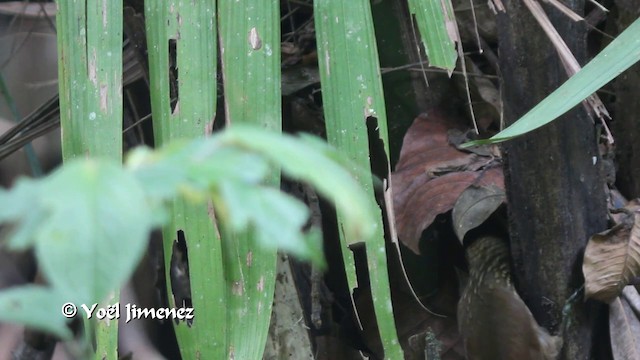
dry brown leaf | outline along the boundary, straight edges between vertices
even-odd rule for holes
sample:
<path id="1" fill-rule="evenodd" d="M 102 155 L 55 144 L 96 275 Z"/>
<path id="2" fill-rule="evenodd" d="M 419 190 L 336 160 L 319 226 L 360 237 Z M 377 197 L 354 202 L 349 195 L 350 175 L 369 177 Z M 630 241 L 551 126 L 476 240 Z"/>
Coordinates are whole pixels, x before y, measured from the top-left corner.
<path id="1" fill-rule="evenodd" d="M 636 289 L 631 286 L 626 286 L 623 291 L 623 295 L 615 299 L 609 306 L 610 311 L 609 320 L 610 333 L 612 353 L 615 360 L 631 360 L 640 359 L 640 315 L 638 307 L 640 303 L 640 295 Z"/>
<path id="2" fill-rule="evenodd" d="M 627 214 L 622 218 L 621 222 L 609 230 L 592 236 L 587 245 L 584 256 L 583 271 L 585 279 L 585 297 L 609 303 L 619 296 L 623 288 L 634 278 L 640 275 L 640 214 L 636 211 L 626 210 Z"/>
<path id="3" fill-rule="evenodd" d="M 623 289 L 623 293 L 622 295 L 626 300 L 630 307 L 638 318 L 640 318 L 640 290 L 638 290 L 637 286 L 628 286 Z M 637 335 L 640 336 L 640 333 Z"/>
<path id="4" fill-rule="evenodd" d="M 453 208 L 452 212 L 453 228 L 462 244 L 465 235 L 468 231 L 481 225 L 502 204 L 506 203 L 506 195 L 504 189 L 492 184 L 488 186 L 477 186 L 473 185 L 469 187 L 460 195 Z"/>
<path id="5" fill-rule="evenodd" d="M 451 130 L 463 130 L 458 119 L 447 115 L 439 110 L 433 110 L 427 115 L 417 117 L 405 136 L 398 164 L 392 176 L 394 204 L 397 231 L 400 240 L 415 253 L 419 253 L 419 241 L 422 231 L 430 225 L 437 215 L 451 210 L 461 193 L 470 185 L 485 186 L 494 185 L 503 190 L 504 182 L 501 168 L 494 166 L 498 164 L 495 156 L 484 156 L 459 150 L 448 140 Z"/>
<path id="6" fill-rule="evenodd" d="M 450 145 L 448 133 L 450 129 L 457 129 L 464 130 L 458 119 L 445 116 L 443 112 L 439 110 L 433 110 L 426 114 L 422 114 L 417 117 L 407 132 L 404 138 L 399 160 L 396 166 L 395 173 L 406 172 L 412 173 L 433 172 L 434 168 L 442 167 L 441 163 L 461 163 L 470 162 L 474 154 L 461 151 Z"/>
<path id="7" fill-rule="evenodd" d="M 483 173 L 475 172 L 456 172 L 425 181 L 417 186 L 401 207 L 396 206 L 396 220 L 399 238 L 404 244 L 416 253 L 419 253 L 419 241 L 421 234 L 434 220 L 437 215 L 442 214 L 452 209 L 460 194 L 468 187 L 473 184 L 484 186 L 494 185 L 503 188 L 503 176 L 500 168 L 492 168 Z"/>

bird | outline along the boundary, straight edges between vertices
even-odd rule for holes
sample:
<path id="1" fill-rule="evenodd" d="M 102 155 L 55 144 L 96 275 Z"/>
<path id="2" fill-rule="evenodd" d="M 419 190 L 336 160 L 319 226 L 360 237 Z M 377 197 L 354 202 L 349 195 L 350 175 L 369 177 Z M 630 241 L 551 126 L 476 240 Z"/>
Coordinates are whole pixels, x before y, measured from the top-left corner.
<path id="1" fill-rule="evenodd" d="M 459 299 L 457 313 L 459 330 L 468 360 L 505 360 L 509 359 L 530 360 L 553 360 L 557 358 L 563 342 L 560 337 L 550 335 L 545 328 L 539 326 L 529 309 L 517 293 L 512 280 L 508 245 L 506 239 L 493 236 L 481 236 L 470 244 L 466 250 L 469 267 L 469 275 L 468 282 Z"/>

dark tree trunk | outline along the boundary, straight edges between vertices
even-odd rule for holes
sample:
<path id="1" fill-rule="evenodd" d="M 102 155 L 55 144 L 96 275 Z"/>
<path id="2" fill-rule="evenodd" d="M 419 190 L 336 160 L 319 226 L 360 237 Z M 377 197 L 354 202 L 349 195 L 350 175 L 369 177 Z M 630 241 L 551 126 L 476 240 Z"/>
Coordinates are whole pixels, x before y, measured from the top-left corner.
<path id="1" fill-rule="evenodd" d="M 636 99 L 640 91 L 640 64 L 636 64 L 622 74 L 616 79 L 614 87 L 616 96 L 613 130 L 616 141 L 616 158 L 619 168 L 617 179 L 617 186 L 624 195 L 629 198 L 640 197 L 640 156 L 636 155 L 640 152 L 640 143 L 637 139 L 640 132 L 640 121 L 637 120 L 640 113 L 640 102 Z M 616 24 L 620 33 L 640 16 L 640 0 L 615 0 L 618 11 Z"/>
<path id="2" fill-rule="evenodd" d="M 581 273 L 582 253 L 588 237 L 606 228 L 606 203 L 595 134 L 593 123 L 582 107 L 579 106 L 550 125 L 505 144 L 507 190 L 510 212 L 510 234 L 518 288 L 540 324 L 557 333 L 560 324 L 563 305 L 567 299 L 583 282 Z M 506 123 L 511 124 L 559 86 L 567 77 L 556 52 L 539 26 L 521 0 L 505 0 L 506 13 L 500 14 L 498 20 L 500 63 L 503 81 L 502 90 Z M 574 315 L 564 338 L 563 359 L 588 359 L 592 345 L 591 315 L 580 300 L 574 310 Z M 545 9 L 559 32 L 580 63 L 585 64 L 586 30 L 582 24 L 573 22 L 554 9 L 547 7 Z M 572 0 L 563 2 L 578 13 L 582 12 L 584 1 Z"/>

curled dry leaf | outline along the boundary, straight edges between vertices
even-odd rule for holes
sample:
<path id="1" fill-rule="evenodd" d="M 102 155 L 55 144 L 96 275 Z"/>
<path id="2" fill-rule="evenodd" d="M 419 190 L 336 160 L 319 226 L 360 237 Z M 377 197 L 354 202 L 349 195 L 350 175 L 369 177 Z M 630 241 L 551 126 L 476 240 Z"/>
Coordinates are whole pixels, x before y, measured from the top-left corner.
<path id="1" fill-rule="evenodd" d="M 583 271 L 585 279 L 585 297 L 609 303 L 621 294 L 622 289 L 634 279 L 640 275 L 640 214 L 636 211 L 626 209 L 626 216 L 621 218 L 621 222 L 609 230 L 592 236 L 587 245 L 584 256 Z"/>
<path id="2" fill-rule="evenodd" d="M 404 138 L 400 158 L 392 177 L 394 188 L 394 206 L 399 239 L 415 253 L 419 253 L 419 241 L 422 231 L 432 223 L 437 215 L 451 210 L 462 192 L 471 185 L 482 187 L 495 186 L 504 190 L 504 179 L 498 160 L 495 155 L 485 156 L 480 154 L 459 150 L 450 142 L 449 135 L 453 130 L 463 130 L 460 120 L 446 114 L 442 110 L 435 109 L 426 114 L 422 114 L 416 118 Z"/>
<path id="3" fill-rule="evenodd" d="M 623 289 L 623 296 L 633 311 L 636 317 L 640 320 L 640 291 L 637 286 L 628 286 Z M 640 337 L 640 332 L 635 333 Z"/>
<path id="4" fill-rule="evenodd" d="M 502 204 L 506 202 L 506 195 L 504 189 L 492 184 L 488 186 L 481 186 L 473 185 L 464 190 L 456 202 L 452 211 L 453 227 L 460 241 L 462 242 L 466 233 L 470 230 L 477 227 L 487 220 L 492 213 Z"/>
<path id="5" fill-rule="evenodd" d="M 640 359 L 640 295 L 634 287 L 630 286 L 626 286 L 623 290 L 623 295 L 615 299 L 609 306 L 609 323 L 612 353 L 615 360 Z"/>

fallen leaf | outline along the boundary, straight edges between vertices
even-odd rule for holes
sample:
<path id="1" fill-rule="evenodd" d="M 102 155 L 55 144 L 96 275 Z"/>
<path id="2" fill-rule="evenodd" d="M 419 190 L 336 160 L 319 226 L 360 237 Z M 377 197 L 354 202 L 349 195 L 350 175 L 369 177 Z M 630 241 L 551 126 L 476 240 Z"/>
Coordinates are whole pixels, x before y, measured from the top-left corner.
<path id="1" fill-rule="evenodd" d="M 595 299 L 609 303 L 619 296 L 623 288 L 634 278 L 640 275 L 640 214 L 636 211 L 630 211 L 627 207 L 626 216 L 620 218 L 621 222 L 608 230 L 592 236 L 587 245 L 584 256 L 583 271 L 585 279 L 585 297 Z"/>
<path id="2" fill-rule="evenodd" d="M 395 173 L 403 173 L 404 177 L 414 176 L 420 173 L 433 173 L 435 169 L 442 167 L 443 163 L 451 164 L 456 163 L 462 164 L 471 163 L 475 156 L 474 154 L 459 150 L 450 144 L 448 131 L 451 129 L 464 129 L 455 118 L 448 120 L 442 112 L 438 110 L 433 110 L 426 114 L 422 114 L 417 117 L 407 132 L 404 138 L 399 160 L 396 166 Z"/>
<path id="3" fill-rule="evenodd" d="M 477 227 L 487 220 L 492 213 L 502 204 L 506 202 L 506 195 L 504 189 L 493 184 L 486 186 L 479 186 L 473 185 L 464 190 L 456 202 L 452 210 L 453 228 L 462 244 L 462 242 L 466 233 L 470 230 Z"/>
<path id="4" fill-rule="evenodd" d="M 465 128 L 462 124 L 461 120 L 438 109 L 434 109 L 427 114 L 423 114 L 417 117 L 405 135 L 399 161 L 392 175 L 392 182 L 394 186 L 394 206 L 398 236 L 400 240 L 415 253 L 419 253 L 419 241 L 422 231 L 432 223 L 436 216 L 451 210 L 462 192 L 472 184 L 482 187 L 493 185 L 500 189 L 504 189 L 504 180 L 498 157 L 492 152 L 474 153 L 457 149 L 451 138 L 451 134 L 464 133 Z"/>
<path id="5" fill-rule="evenodd" d="M 406 200 L 403 207 L 396 207 L 396 221 L 400 240 L 415 253 L 419 253 L 419 241 L 421 234 L 434 220 L 437 215 L 442 214 L 452 209 L 459 196 L 465 189 L 473 184 L 484 186 L 494 185 L 501 186 L 504 182 L 501 169 L 493 168 L 483 173 L 473 172 L 458 172 L 445 175 L 425 182 L 416 188 Z"/>
<path id="6" fill-rule="evenodd" d="M 640 317 L 640 290 L 638 290 L 637 286 L 628 286 L 623 289 L 622 297 L 624 297 L 628 303 L 630 307 L 634 312 L 639 319 Z"/>
<path id="7" fill-rule="evenodd" d="M 609 323 L 612 353 L 615 360 L 640 359 L 640 314 L 639 310 L 640 302 L 640 295 L 633 286 L 628 286 L 623 289 L 623 295 L 615 299 L 609 306 Z"/>

